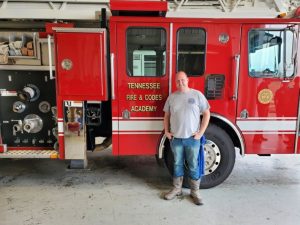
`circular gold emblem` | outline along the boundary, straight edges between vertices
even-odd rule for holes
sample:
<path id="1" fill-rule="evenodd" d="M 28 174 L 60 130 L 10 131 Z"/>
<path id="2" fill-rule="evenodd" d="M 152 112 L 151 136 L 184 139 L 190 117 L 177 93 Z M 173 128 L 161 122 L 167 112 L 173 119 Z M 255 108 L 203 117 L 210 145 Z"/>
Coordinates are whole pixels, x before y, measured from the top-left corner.
<path id="1" fill-rule="evenodd" d="M 258 101 L 262 104 L 266 104 L 270 103 L 273 97 L 273 94 L 271 90 L 269 89 L 261 89 L 263 90 L 259 91 L 258 96 Z"/>

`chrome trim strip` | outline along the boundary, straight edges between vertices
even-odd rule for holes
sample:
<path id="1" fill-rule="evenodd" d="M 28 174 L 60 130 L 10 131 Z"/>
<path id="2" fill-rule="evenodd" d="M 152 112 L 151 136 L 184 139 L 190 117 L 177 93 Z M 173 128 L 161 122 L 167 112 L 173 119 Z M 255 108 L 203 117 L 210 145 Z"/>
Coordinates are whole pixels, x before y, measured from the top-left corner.
<path id="1" fill-rule="evenodd" d="M 4 64 L 0 65 L 0 70 L 20 70 L 37 71 L 49 71 L 49 66 L 35 66 L 19 65 L 2 65 Z M 52 71 L 55 71 L 55 66 L 52 66 Z"/>
<path id="2" fill-rule="evenodd" d="M 90 33 L 101 33 L 106 31 L 105 29 L 101 28 L 66 28 L 58 27 L 54 27 L 53 30 L 57 31 L 55 32 L 59 32 L 76 33 L 85 33 L 83 32 Z"/>
<path id="3" fill-rule="evenodd" d="M 236 63 L 235 67 L 236 65 L 235 76 L 235 82 L 234 91 L 233 100 L 237 100 L 238 96 L 238 91 L 239 77 L 239 73 L 240 59 L 240 55 L 238 54 L 234 56 L 234 58 Z"/>
<path id="4" fill-rule="evenodd" d="M 169 54 L 170 52 L 169 57 L 169 95 L 171 94 L 172 90 L 172 65 L 173 67 L 172 62 L 172 54 L 173 38 L 173 23 L 170 23 L 170 39 Z"/>
<path id="5" fill-rule="evenodd" d="M 48 43 L 48 49 L 49 65 L 49 73 L 51 81 L 53 79 L 55 79 L 54 75 L 53 77 L 52 63 L 52 59 L 51 44 L 51 35 L 48 35 L 47 39 Z"/>
<path id="6" fill-rule="evenodd" d="M 115 80 L 114 73 L 114 53 L 111 53 L 111 88 L 112 100 L 115 100 L 115 89 L 114 78 Z"/>
<path id="7" fill-rule="evenodd" d="M 299 98 L 298 101 L 298 115 L 296 125 L 296 130 L 295 139 L 295 143 L 294 154 L 297 154 L 298 143 L 299 135 L 299 131 L 300 115 L 300 98 L 298 97 Z"/>
<path id="8" fill-rule="evenodd" d="M 158 154 L 158 158 L 161 159 L 163 157 L 164 145 L 166 138 L 167 138 L 166 135 L 162 135 L 164 136 L 162 137 L 159 145 Z"/>
<path id="9" fill-rule="evenodd" d="M 87 159 L 86 142 L 87 142 L 86 135 L 86 125 L 85 118 L 84 101 L 63 101 L 64 110 L 63 108 L 64 117 L 63 126 L 63 134 L 59 133 L 59 136 L 64 136 L 63 143 L 64 141 L 65 159 L 85 160 Z M 83 113 L 80 116 L 81 122 L 76 121 L 76 118 L 70 118 L 67 116 L 71 109 L 74 114 L 79 110 Z M 74 123 L 75 121 L 76 127 L 70 125 Z M 77 106 L 76 107 L 71 106 Z"/>

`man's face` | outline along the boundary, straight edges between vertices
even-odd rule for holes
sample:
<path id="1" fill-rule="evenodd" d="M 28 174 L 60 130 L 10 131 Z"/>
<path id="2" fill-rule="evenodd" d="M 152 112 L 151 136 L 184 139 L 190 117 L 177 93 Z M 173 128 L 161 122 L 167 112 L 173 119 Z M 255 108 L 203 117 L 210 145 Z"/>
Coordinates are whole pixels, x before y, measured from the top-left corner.
<path id="1" fill-rule="evenodd" d="M 176 78 L 176 86 L 179 91 L 183 91 L 187 89 L 188 89 L 188 79 L 185 73 L 181 72 L 178 72 L 180 73 L 177 73 Z"/>

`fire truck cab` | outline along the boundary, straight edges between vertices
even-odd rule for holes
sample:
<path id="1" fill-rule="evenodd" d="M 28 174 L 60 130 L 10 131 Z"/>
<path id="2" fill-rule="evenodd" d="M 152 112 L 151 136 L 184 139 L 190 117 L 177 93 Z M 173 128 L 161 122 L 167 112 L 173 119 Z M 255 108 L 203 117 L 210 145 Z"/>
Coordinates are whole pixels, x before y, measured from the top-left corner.
<path id="1" fill-rule="evenodd" d="M 205 146 L 205 175 L 202 179 L 201 188 L 209 188 L 222 183 L 230 174 L 234 166 L 236 150 L 242 155 L 251 154 L 267 155 L 274 154 L 299 154 L 299 56 L 299 18 L 251 19 L 228 19 L 176 18 L 166 17 L 167 1 L 111 1 L 110 7 L 112 14 L 107 24 L 103 9 L 102 27 L 95 28 L 77 27 L 70 23 L 47 24 L 46 29 L 41 31 L 27 30 L 0 30 L 0 92 L 0 158 L 55 158 L 72 160 L 73 165 L 87 166 L 87 150 L 94 151 L 112 144 L 112 155 L 143 155 L 156 156 L 159 161 L 163 160 L 172 175 L 173 157 L 168 139 L 163 134 L 163 106 L 169 94 L 176 90 L 174 79 L 176 72 L 184 71 L 188 74 L 190 86 L 202 92 L 209 101 L 211 108 L 211 117 L 210 124 L 205 134 L 207 140 Z M 98 137 L 106 137 L 102 144 L 98 144 Z"/>

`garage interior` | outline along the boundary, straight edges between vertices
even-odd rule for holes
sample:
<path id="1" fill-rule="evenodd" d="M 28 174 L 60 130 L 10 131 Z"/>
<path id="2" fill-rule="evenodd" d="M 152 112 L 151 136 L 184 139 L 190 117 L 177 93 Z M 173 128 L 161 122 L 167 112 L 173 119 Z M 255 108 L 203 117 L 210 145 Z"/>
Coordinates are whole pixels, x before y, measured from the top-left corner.
<path id="1" fill-rule="evenodd" d="M 0 158 L 0 225 L 48 225 L 52 224 L 65 225 L 94 225 L 98 224 L 149 225 L 205 224 L 216 225 L 298 225 L 300 220 L 300 159 L 298 154 L 265 156 L 251 155 L 241 156 L 237 149 L 234 169 L 227 180 L 214 188 L 200 190 L 204 204 L 200 207 L 194 205 L 189 195 L 189 189 L 184 187 L 184 195 L 169 201 L 163 200 L 163 195 L 170 189 L 172 180 L 166 167 L 162 168 L 157 164 L 155 157 L 139 156 L 113 156 L 111 147 L 104 151 L 87 153 L 88 165 L 87 169 L 69 169 L 70 160 Z M 83 27 L 95 26 L 95 22 L 101 13 L 101 8 L 106 8 L 110 17 L 109 0 L 34 0 L 30 1 L 10 0 L 0 0 L 0 29 L 10 29 L 18 24 L 19 20 L 29 20 L 33 19 L 37 21 L 34 26 L 38 29 L 43 26 L 42 20 L 74 20 Z M 300 6 L 300 0 L 168 0 L 169 5 L 167 16 L 172 17 L 234 18 L 275 18 L 286 13 L 288 15 Z M 23 22 L 24 29 L 31 25 L 30 22 Z"/>

